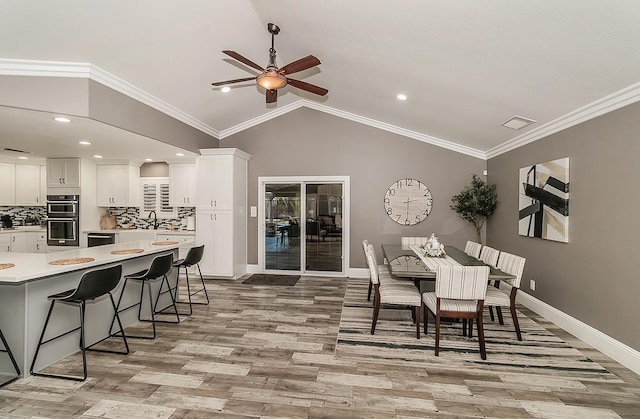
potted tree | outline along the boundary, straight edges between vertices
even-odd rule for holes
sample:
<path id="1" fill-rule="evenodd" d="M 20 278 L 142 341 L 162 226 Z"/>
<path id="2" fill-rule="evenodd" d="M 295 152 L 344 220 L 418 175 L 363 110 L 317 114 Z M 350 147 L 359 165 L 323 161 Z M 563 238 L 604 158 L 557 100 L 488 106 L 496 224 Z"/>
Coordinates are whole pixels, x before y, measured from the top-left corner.
<path id="1" fill-rule="evenodd" d="M 476 230 L 478 243 L 482 244 L 481 231 L 487 218 L 493 214 L 498 204 L 496 188 L 496 184 L 491 184 L 474 174 L 470 185 L 466 186 L 460 193 L 452 197 L 452 203 L 450 207 L 459 217 L 473 224 Z"/>

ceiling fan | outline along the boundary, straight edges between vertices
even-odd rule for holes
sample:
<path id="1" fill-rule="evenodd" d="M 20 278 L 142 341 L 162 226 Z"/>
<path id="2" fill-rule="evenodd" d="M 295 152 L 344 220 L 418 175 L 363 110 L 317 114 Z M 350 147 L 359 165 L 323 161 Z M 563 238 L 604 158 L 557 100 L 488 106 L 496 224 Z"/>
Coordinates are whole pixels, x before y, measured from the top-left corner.
<path id="1" fill-rule="evenodd" d="M 322 96 L 327 94 L 328 90 L 318 86 L 305 82 L 287 77 L 288 75 L 302 71 L 316 66 L 320 64 L 320 60 L 312 55 L 310 55 L 290 63 L 280 68 L 276 67 L 276 51 L 274 48 L 274 37 L 279 33 L 280 29 L 276 24 L 268 23 L 267 28 L 271 34 L 272 42 L 269 51 L 269 62 L 266 68 L 264 68 L 234 51 L 228 50 L 221 51 L 225 54 L 239 61 L 244 64 L 262 72 L 256 77 L 251 77 L 236 79 L 213 83 L 212 86 L 220 86 L 230 84 L 243 82 L 255 79 L 258 86 L 263 87 L 266 91 L 266 103 L 275 103 L 277 100 L 277 90 L 289 85 Z"/>

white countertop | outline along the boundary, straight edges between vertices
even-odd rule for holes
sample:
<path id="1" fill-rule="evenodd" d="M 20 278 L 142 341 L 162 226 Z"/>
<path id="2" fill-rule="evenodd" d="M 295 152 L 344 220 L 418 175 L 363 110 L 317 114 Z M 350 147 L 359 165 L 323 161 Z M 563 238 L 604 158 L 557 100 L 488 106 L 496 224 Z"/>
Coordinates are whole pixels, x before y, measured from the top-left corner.
<path id="1" fill-rule="evenodd" d="M 195 236 L 195 231 L 175 230 L 168 230 L 160 229 L 156 230 L 150 229 L 108 229 L 102 230 L 96 229 L 98 230 L 83 230 L 83 233 L 119 233 L 117 234 L 126 233 L 152 233 L 166 235 L 174 235 Z"/>
<path id="2" fill-rule="evenodd" d="M 78 270 L 82 270 L 92 267 L 131 259 L 147 255 L 175 249 L 180 247 L 182 243 L 167 245 L 152 245 L 156 240 L 138 240 L 109 245 L 78 249 L 46 254 L 34 253 L 0 253 L 0 263 L 11 263 L 16 265 L 12 268 L 0 269 L 0 285 L 14 285 L 51 276 L 62 274 Z M 49 262 L 61 259 L 89 257 L 95 261 L 71 265 L 50 265 Z M 110 252 L 114 250 L 133 249 L 140 248 L 145 250 L 140 253 L 120 255 L 115 255 Z"/>

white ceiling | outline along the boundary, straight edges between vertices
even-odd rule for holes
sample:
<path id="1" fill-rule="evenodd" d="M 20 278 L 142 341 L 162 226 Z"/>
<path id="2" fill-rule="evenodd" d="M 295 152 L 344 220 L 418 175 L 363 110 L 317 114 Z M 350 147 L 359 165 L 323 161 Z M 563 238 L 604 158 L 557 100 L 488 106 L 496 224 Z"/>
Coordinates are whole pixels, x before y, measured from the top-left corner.
<path id="1" fill-rule="evenodd" d="M 588 0 L 510 0 L 405 0 L 398 2 L 378 0 L 325 1 L 265 0 L 119 0 L 103 1 L 69 0 L 43 1 L 3 0 L 0 16 L 0 58 L 89 63 L 133 85 L 203 124 L 205 130 L 221 138 L 254 120 L 264 119 L 266 114 L 301 103 L 314 104 L 319 109 L 379 123 L 418 138 L 442 140 L 487 153 L 505 143 L 537 131 L 542 132 L 608 96 L 632 91 L 634 99 L 640 77 L 640 55 L 636 51 L 640 33 L 640 2 Z M 251 82 L 238 85 L 227 95 L 211 88 L 210 82 L 246 77 L 256 72 L 222 54 L 223 49 L 233 50 L 266 67 L 270 42 L 266 22 L 274 22 L 282 28 L 275 41 L 279 66 L 313 53 L 323 64 L 293 77 L 330 89 L 327 96 L 319 97 L 288 86 L 279 92 L 277 105 L 266 105 L 263 92 Z M 517 132 L 499 125 L 516 114 L 538 122 Z M 404 103 L 394 98 L 400 91 L 409 97 Z"/>

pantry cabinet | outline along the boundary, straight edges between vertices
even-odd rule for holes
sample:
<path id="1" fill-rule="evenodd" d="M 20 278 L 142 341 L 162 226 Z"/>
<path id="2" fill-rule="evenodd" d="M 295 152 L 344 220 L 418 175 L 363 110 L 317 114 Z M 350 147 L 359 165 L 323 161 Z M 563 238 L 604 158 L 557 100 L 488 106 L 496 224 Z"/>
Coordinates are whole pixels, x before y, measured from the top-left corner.
<path id="1" fill-rule="evenodd" d="M 201 155 L 196 158 L 197 187 L 196 232 L 196 243 L 205 245 L 203 258 L 200 264 L 203 275 L 208 276 L 237 278 L 246 273 L 247 257 L 247 184 L 249 154 L 237 149 L 200 149 Z"/>

